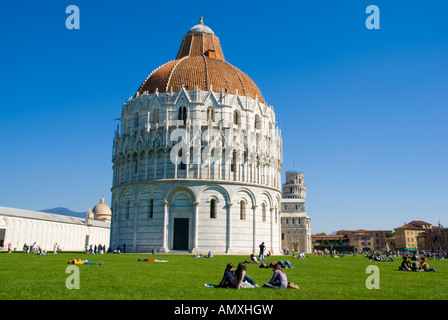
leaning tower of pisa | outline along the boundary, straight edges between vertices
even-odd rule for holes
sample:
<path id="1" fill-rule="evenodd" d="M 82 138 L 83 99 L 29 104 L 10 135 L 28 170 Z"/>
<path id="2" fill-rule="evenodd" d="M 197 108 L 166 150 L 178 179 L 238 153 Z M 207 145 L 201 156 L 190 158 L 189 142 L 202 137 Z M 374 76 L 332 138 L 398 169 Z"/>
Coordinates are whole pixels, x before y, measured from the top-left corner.
<path id="1" fill-rule="evenodd" d="M 281 214 L 281 226 L 282 248 L 290 251 L 299 252 L 304 252 L 308 253 L 312 251 L 311 230 L 311 220 L 308 216 L 305 209 L 306 191 L 306 187 L 303 181 L 304 176 L 302 172 L 291 171 L 287 171 L 285 175 L 285 181 L 282 187 Z"/>

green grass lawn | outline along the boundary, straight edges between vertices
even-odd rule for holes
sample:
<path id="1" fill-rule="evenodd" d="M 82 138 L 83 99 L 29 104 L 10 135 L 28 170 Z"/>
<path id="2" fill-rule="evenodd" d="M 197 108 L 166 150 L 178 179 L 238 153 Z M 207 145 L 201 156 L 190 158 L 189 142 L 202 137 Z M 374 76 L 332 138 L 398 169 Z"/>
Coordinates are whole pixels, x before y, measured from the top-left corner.
<path id="1" fill-rule="evenodd" d="M 177 300 L 344 300 L 446 300 L 448 296 L 448 260 L 429 261 L 430 267 L 435 268 L 437 272 L 407 272 L 397 271 L 402 259 L 397 259 L 393 262 L 374 262 L 360 256 L 348 256 L 336 258 L 309 255 L 308 259 L 294 259 L 290 256 L 276 256 L 268 258 L 268 261 L 289 260 L 295 268 L 285 270 L 288 280 L 299 285 L 300 290 L 289 289 L 279 290 L 265 288 L 241 289 L 219 289 L 204 287 L 205 283 L 219 283 L 227 263 L 232 262 L 236 267 L 239 262 L 246 260 L 249 256 L 216 256 L 212 258 L 195 258 L 191 255 L 133 254 L 119 254 L 91 255 L 72 253 L 50 254 L 46 256 L 18 253 L 0 253 L 0 300 Z M 79 265 L 80 288 L 68 290 L 66 286 L 66 280 L 72 273 L 66 273 L 67 262 L 74 258 L 88 259 L 93 262 L 104 262 L 104 265 Z M 272 269 L 261 269 L 257 264 L 247 264 L 247 272 L 260 286 L 272 277 Z M 366 280 L 371 274 L 365 272 L 368 265 L 376 265 L 379 269 L 380 289 L 366 289 Z M 166 263 L 141 262 L 137 260 L 146 258 L 168 260 Z"/>

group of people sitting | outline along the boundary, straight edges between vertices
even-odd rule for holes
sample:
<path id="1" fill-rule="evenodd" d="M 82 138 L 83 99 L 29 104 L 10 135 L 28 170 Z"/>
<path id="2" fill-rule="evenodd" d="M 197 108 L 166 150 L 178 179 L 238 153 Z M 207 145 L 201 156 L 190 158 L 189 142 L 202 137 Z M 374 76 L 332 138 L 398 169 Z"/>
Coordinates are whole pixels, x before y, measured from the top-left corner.
<path id="1" fill-rule="evenodd" d="M 372 253 L 367 255 L 367 258 L 372 261 L 381 261 L 392 262 L 394 261 L 391 255 L 387 253 L 386 252 L 386 257 L 385 257 L 379 253 L 373 254 L 375 253 Z"/>
<path id="2" fill-rule="evenodd" d="M 421 263 L 419 260 L 417 255 L 413 255 L 410 260 L 408 256 L 403 256 L 403 260 L 399 268 L 399 270 L 404 271 L 415 271 L 420 272 L 424 271 L 429 272 L 436 272 L 434 268 L 429 268 L 429 265 L 426 260 L 426 257 L 421 257 Z"/>
<path id="3" fill-rule="evenodd" d="M 244 288 L 249 288 L 260 287 L 247 273 L 246 266 L 246 262 L 242 262 L 238 264 L 237 269 L 234 269 L 234 265 L 230 263 L 226 266 L 221 282 L 217 285 L 208 284 L 208 286 L 213 286 L 216 288 L 233 288 L 237 289 Z M 263 284 L 263 287 L 281 289 L 291 288 L 296 289 L 300 289 L 297 285 L 291 282 L 288 282 L 287 277 L 283 269 L 281 269 L 287 266 L 282 262 L 282 264 L 273 262 L 266 268 L 273 268 L 273 274 L 269 282 Z"/>
<path id="4" fill-rule="evenodd" d="M 200 253 L 194 255 L 193 257 L 198 258 L 212 258 L 213 256 L 210 250 L 207 255 L 204 255 Z"/>

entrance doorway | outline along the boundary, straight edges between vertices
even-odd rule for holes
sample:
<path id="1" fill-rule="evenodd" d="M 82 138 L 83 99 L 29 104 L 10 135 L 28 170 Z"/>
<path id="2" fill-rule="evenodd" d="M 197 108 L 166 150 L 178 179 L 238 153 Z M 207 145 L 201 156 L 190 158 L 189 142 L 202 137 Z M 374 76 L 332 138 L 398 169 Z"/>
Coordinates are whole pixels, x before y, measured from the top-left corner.
<path id="1" fill-rule="evenodd" d="M 174 235 L 173 240 L 173 250 L 188 250 L 189 230 L 189 219 L 187 218 L 174 218 L 174 222 L 173 231 Z"/>
<path id="2" fill-rule="evenodd" d="M 0 229 L 0 247 L 4 247 L 5 243 L 4 245 L 4 242 L 5 237 L 6 229 Z"/>

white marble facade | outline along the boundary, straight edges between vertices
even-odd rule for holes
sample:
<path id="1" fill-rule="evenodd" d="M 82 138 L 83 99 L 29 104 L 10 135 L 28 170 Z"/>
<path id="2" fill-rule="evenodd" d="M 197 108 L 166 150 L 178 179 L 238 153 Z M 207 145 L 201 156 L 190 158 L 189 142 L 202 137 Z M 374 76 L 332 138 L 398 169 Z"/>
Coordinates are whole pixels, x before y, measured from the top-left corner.
<path id="1" fill-rule="evenodd" d="M 274 253 L 281 253 L 281 230 L 280 215 L 282 148 L 280 131 L 276 126 L 275 114 L 272 107 L 244 95 L 221 93 L 196 89 L 188 91 L 183 87 L 180 91 L 137 95 L 122 105 L 121 126 L 116 129 L 113 145 L 113 170 L 111 238 L 112 249 L 126 243 L 126 252 L 166 252 L 180 250 L 191 252 L 246 254 L 257 251 L 260 243 L 265 242 L 267 249 Z"/>
<path id="2" fill-rule="evenodd" d="M 110 236 L 110 222 L 107 221 L 91 220 L 67 216 L 35 211 L 4 207 L 0 207 L 0 250 L 6 250 L 10 244 L 13 251 L 21 251 L 25 243 L 29 246 L 35 243 L 39 247 L 49 253 L 53 251 L 56 244 L 63 251 L 84 251 L 87 245 L 105 245 L 108 249 Z"/>

